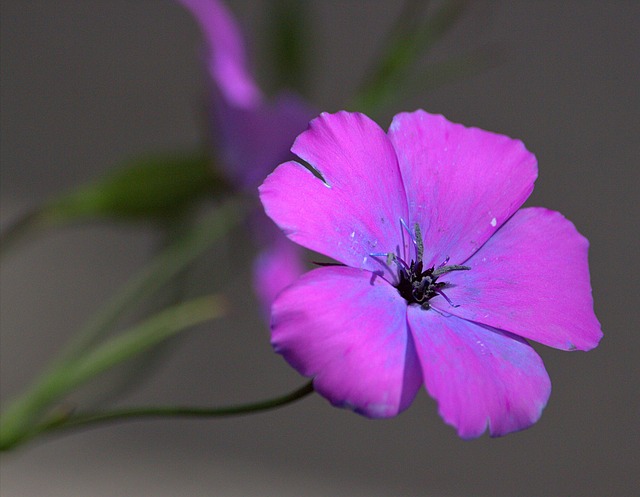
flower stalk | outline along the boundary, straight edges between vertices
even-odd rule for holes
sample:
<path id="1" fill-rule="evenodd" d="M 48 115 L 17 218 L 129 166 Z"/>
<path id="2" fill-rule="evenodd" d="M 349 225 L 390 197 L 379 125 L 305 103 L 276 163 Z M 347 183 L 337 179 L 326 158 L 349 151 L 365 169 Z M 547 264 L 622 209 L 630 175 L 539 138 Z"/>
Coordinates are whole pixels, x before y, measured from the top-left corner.
<path id="1" fill-rule="evenodd" d="M 204 419 L 239 416 L 259 413 L 285 406 L 303 398 L 314 392 L 313 383 L 310 381 L 297 389 L 287 394 L 262 401 L 252 403 L 213 408 L 205 407 L 170 406 L 130 407 L 115 410 L 90 412 L 74 414 L 69 414 L 65 417 L 59 416 L 42 425 L 37 433 L 54 433 L 67 430 L 84 429 L 112 423 L 146 419 L 179 418 L 199 418 Z"/>
<path id="2" fill-rule="evenodd" d="M 46 413 L 50 406 L 61 399 L 72 390 L 111 368 L 147 350 L 182 331 L 223 315 L 225 308 L 223 300 L 218 296 L 209 296 L 190 301 L 167 309 L 138 325 L 107 341 L 79 357 L 61 362 L 52 370 L 41 378 L 34 386 L 7 408 L 0 419 L 0 450 L 7 450 L 42 430 L 34 427 Z M 52 426 L 59 425 L 61 421 L 57 420 Z"/>
<path id="3" fill-rule="evenodd" d="M 240 222 L 246 213 L 241 199 L 232 199 L 223 204 L 201 221 L 188 233 L 161 253 L 123 288 L 81 331 L 53 363 L 34 383 L 32 387 L 10 405 L 0 417 L 0 450 L 11 448 L 32 435 L 32 431 L 50 407 L 61 400 L 69 391 L 86 382 L 101 372 L 127 359 L 146 351 L 177 333 L 194 325 L 220 316 L 223 311 L 221 300 L 204 299 L 185 303 L 168 309 L 106 342 L 100 343 L 104 336 L 113 329 L 120 319 L 144 300 L 162 288 L 200 256 L 217 240 Z"/>

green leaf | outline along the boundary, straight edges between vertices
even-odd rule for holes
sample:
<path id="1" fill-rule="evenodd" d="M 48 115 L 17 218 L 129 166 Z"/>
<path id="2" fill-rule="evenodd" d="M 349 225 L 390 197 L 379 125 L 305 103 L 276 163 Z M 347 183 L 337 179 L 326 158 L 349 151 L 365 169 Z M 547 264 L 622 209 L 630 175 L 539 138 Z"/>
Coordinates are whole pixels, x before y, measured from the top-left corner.
<path id="1" fill-rule="evenodd" d="M 454 26 L 464 12 L 467 2 L 463 0 L 450 0 L 446 1 L 422 23 L 424 15 L 422 11 L 427 5 L 423 0 L 408 0 L 390 35 L 384 46 L 383 52 L 376 60 L 378 61 L 355 98 L 354 105 L 356 109 L 367 113 L 371 113 L 386 103 L 393 95 L 398 93 L 409 71 L 422 56 Z"/>
<path id="2" fill-rule="evenodd" d="M 140 324 L 108 340 L 88 353 L 73 361 L 65 374 L 64 381 L 68 390 L 85 382 L 97 375 L 122 362 L 150 349 L 161 342 L 197 324 L 223 316 L 225 309 L 224 300 L 218 296 L 209 296 L 182 303 L 164 310 Z"/>
<path id="3" fill-rule="evenodd" d="M 29 437 L 32 427 L 45 409 L 73 389 L 122 362 L 148 350 L 165 340 L 193 326 L 221 316 L 225 308 L 222 298 L 215 296 L 210 296 L 183 303 L 165 310 L 141 323 L 108 340 L 82 356 L 66 362 L 46 376 L 38 386 L 12 404 L 0 418 L 0 449 L 5 450 L 14 446 L 24 439 Z"/>
<path id="4" fill-rule="evenodd" d="M 247 211 L 241 199 L 234 199 L 222 204 L 212 213 L 202 219 L 192 229 L 157 256 L 125 285 L 103 308 L 95 317 L 86 324 L 75 339 L 60 356 L 34 383 L 25 393 L 10 405 L 8 410 L 0 415 L 0 450 L 11 448 L 25 438 L 47 409 L 64 395 L 68 386 L 67 380 L 63 381 L 67 368 L 97 349 L 96 344 L 115 326 L 125 313 L 133 309 L 145 298 L 162 288 L 222 236 L 244 219 Z"/>
<path id="5" fill-rule="evenodd" d="M 127 220 L 175 218 L 206 196 L 210 196 L 225 188 L 222 180 L 216 176 L 209 158 L 204 155 L 174 155 L 151 155 L 134 160 L 94 183 L 85 186 L 49 204 L 45 210 L 50 217 L 68 222 L 94 218 L 107 218 Z"/>
<path id="6" fill-rule="evenodd" d="M 205 216 L 187 232 L 156 256 L 121 288 L 116 295 L 106 302 L 102 309 L 88 322 L 62 355 L 62 361 L 82 354 L 115 326 L 125 314 L 135 308 L 146 298 L 160 290 L 205 252 L 215 242 L 244 220 L 249 210 L 241 199 L 231 199 L 220 205 L 212 212 Z"/>
<path id="7" fill-rule="evenodd" d="M 303 95 L 307 87 L 307 80 L 309 57 L 309 42 L 308 38 L 309 30 L 308 4 L 299 0 L 277 0 L 270 5 L 269 11 L 270 15 L 268 29 L 270 49 L 269 53 L 275 78 L 275 86 L 279 89 L 287 88 Z"/>
<path id="8" fill-rule="evenodd" d="M 209 158 L 203 154 L 175 154 L 168 155 L 149 155 L 131 161 L 100 179 L 61 196 L 26 213 L 0 234 L 0 253 L 4 254 L 19 240 L 37 231 L 79 222 L 102 219 L 125 221 L 139 221 L 143 220 L 164 221 L 177 219 L 203 199 L 229 190 L 229 186 L 216 172 Z"/>
<path id="9" fill-rule="evenodd" d="M 410 77 L 405 78 L 402 83 L 407 92 L 415 94 L 425 94 L 449 83 L 481 73 L 490 68 L 499 64 L 501 58 L 499 53 L 492 47 L 487 46 L 470 52 L 455 56 L 445 60 L 428 64 L 418 72 Z M 382 110 L 393 107 L 406 96 L 404 92 L 395 92 L 389 94 L 385 100 L 379 102 L 377 109 Z"/>

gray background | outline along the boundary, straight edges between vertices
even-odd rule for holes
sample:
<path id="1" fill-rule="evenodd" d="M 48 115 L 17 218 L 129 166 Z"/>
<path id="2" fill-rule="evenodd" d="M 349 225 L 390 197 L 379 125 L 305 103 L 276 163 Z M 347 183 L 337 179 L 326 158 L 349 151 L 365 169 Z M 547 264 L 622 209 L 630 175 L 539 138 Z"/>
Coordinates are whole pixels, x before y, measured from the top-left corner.
<path id="1" fill-rule="evenodd" d="M 606 334 L 599 348 L 585 355 L 538 347 L 553 381 L 553 393 L 541 421 L 532 429 L 500 439 L 461 440 L 438 417 L 434 403 L 423 392 L 409 410 L 395 419 L 375 422 L 332 407 L 316 395 L 285 409 L 258 416 L 214 421 L 158 421 L 111 426 L 44 441 L 2 457 L 0 486 L 3 497 L 26 496 L 328 495 L 633 496 L 639 469 L 638 328 L 638 241 L 640 9 L 639 1 L 475 2 L 465 19 L 431 56 L 431 61 L 489 41 L 503 46 L 503 64 L 484 73 L 424 95 L 408 95 L 402 106 L 379 120 L 386 127 L 393 112 L 421 107 L 450 119 L 518 137 L 539 157 L 540 177 L 530 203 L 562 211 L 591 241 L 591 272 L 596 311 Z M 202 135 L 200 103 L 204 80 L 198 56 L 199 35 L 188 15 L 171 2 L 135 1 L 3 1 L 1 20 L 1 207 L 3 227 L 25 208 L 100 175 L 125 158 L 141 152 L 196 147 Z M 85 320 L 145 261 L 159 240 L 150 228 L 103 224 L 46 234 L 4 259 L 1 270 L 1 382 L 3 403 L 23 388 Z M 268 332 L 245 289 L 249 273 L 237 247 L 219 246 L 192 276 L 192 293 L 233 276 L 234 314 L 223 323 L 202 328 L 176 344 L 175 354 L 164 356 L 156 375 L 124 399 L 127 403 L 222 404 L 279 395 L 303 382 L 268 346 Z M 399 2 L 312 2 L 314 51 L 311 94 L 321 110 L 338 110 L 347 100 L 399 9 Z M 259 39 L 268 2 L 242 2 L 232 5 L 246 29 Z M 269 65 L 255 42 L 253 54 L 264 82 L 268 80 Z M 233 240 L 249 247 L 241 232 Z"/>

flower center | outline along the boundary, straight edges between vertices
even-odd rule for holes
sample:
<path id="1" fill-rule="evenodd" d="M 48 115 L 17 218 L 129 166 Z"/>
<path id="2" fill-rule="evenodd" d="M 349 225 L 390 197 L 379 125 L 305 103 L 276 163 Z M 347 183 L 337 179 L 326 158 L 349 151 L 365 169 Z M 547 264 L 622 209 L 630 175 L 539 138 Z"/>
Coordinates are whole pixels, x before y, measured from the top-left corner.
<path id="1" fill-rule="evenodd" d="M 452 307 L 458 307 L 443 293 L 448 283 L 437 280 L 443 275 L 452 271 L 469 270 L 471 267 L 460 265 L 448 265 L 448 256 L 439 267 L 432 266 L 424 270 L 423 259 L 424 246 L 421 231 L 418 224 L 414 224 L 414 234 L 410 231 L 407 225 L 401 220 L 402 225 L 407 231 L 411 237 L 416 250 L 416 256 L 409 264 L 394 253 L 378 254 L 370 254 L 376 256 L 387 256 L 387 264 L 396 263 L 398 270 L 398 282 L 395 286 L 402 297 L 410 304 L 417 304 L 426 310 L 430 309 L 429 300 L 438 295 L 442 296 Z"/>
<path id="2" fill-rule="evenodd" d="M 430 308 L 429 300 L 438 295 L 443 296 L 451 306 L 456 307 L 446 295 L 443 290 L 447 286 L 447 282 L 438 281 L 439 277 L 446 273 L 459 270 L 469 270 L 471 267 L 456 265 L 446 265 L 446 261 L 442 266 L 436 268 L 433 266 L 423 271 L 423 260 L 413 261 L 407 266 L 406 264 L 400 264 L 398 272 L 399 281 L 396 287 L 401 296 L 410 304 L 419 304 L 422 308 L 426 310 Z"/>

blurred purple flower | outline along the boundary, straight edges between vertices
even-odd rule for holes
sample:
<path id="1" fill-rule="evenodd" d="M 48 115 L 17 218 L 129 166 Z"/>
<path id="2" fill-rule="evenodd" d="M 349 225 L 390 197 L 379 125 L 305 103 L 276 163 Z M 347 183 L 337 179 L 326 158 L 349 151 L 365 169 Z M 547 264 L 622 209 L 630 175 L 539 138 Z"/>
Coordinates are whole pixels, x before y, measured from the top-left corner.
<path id="1" fill-rule="evenodd" d="M 487 428 L 494 437 L 529 427 L 538 420 L 552 389 L 542 361 L 526 339 L 564 350 L 589 350 L 597 345 L 602 334 L 593 309 L 587 257 L 588 242 L 562 214 L 541 208 L 520 208 L 532 191 L 537 174 L 537 161 L 519 140 L 453 123 L 440 116 L 418 111 L 396 115 L 387 134 L 365 115 L 354 113 L 321 114 L 296 140 L 291 151 L 317 169 L 323 181 L 294 160 L 280 165 L 259 189 L 267 213 L 292 241 L 340 261 L 337 265 L 318 268 L 303 275 L 276 298 L 272 308 L 272 344 L 302 374 L 314 378 L 314 388 L 334 404 L 374 418 L 394 416 L 408 407 L 423 383 L 439 405 L 439 414 L 465 438 L 479 437 Z"/>
<path id="2" fill-rule="evenodd" d="M 223 3 L 217 0 L 177 0 L 190 11 L 198 23 L 206 42 L 205 58 L 212 83 L 212 99 L 213 141 L 221 166 L 231 183 L 238 189 L 252 193 L 277 164 L 292 157 L 289 147 L 294 138 L 307 127 L 309 120 L 315 113 L 301 98 L 293 94 L 283 93 L 272 102 L 267 101 L 257 85 L 247 66 L 247 58 L 242 34 L 233 16 Z M 303 269 L 298 248 L 286 240 L 260 213 L 258 219 L 253 219 L 253 225 L 259 227 L 254 234 L 263 250 L 256 262 L 254 285 L 265 309 L 269 309 L 273 297 L 302 273 Z"/>

